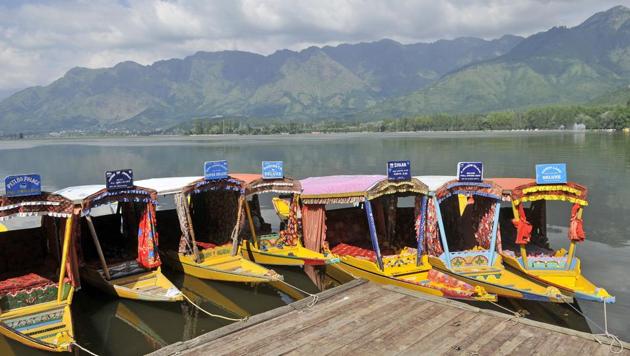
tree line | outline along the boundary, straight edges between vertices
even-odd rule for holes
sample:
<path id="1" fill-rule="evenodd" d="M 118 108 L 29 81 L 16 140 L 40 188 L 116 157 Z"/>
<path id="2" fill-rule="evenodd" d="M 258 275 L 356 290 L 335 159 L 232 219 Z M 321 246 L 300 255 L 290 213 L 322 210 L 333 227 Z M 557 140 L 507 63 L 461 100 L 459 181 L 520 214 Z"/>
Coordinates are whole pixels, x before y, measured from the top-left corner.
<path id="1" fill-rule="evenodd" d="M 337 132 L 387 132 L 410 131 L 453 131 L 563 129 L 583 128 L 588 129 L 621 129 L 630 127 L 630 105 L 624 106 L 548 106 L 519 111 L 504 111 L 479 114 L 435 114 L 398 118 L 391 118 L 373 121 L 363 121 L 357 118 L 353 120 L 338 120 L 334 119 L 315 121 L 304 121 L 294 120 L 284 121 L 271 119 L 265 120 L 249 120 L 242 118 L 220 119 L 222 120 L 195 118 L 190 128 L 178 128 L 173 132 L 183 134 L 239 134 L 248 135 L 285 133 L 292 134 L 318 132 L 328 133 Z"/>

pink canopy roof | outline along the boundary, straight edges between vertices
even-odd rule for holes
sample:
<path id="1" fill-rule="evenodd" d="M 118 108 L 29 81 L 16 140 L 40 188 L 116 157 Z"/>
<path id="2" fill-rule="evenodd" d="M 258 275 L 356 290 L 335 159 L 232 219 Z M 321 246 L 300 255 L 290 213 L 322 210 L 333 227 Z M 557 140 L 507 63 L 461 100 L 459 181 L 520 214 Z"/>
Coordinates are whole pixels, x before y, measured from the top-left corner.
<path id="1" fill-rule="evenodd" d="M 302 197 L 316 196 L 321 197 L 350 196 L 356 196 L 363 195 L 380 181 L 387 178 L 383 175 L 339 175 L 333 176 L 312 177 L 301 180 L 302 190 Z"/>

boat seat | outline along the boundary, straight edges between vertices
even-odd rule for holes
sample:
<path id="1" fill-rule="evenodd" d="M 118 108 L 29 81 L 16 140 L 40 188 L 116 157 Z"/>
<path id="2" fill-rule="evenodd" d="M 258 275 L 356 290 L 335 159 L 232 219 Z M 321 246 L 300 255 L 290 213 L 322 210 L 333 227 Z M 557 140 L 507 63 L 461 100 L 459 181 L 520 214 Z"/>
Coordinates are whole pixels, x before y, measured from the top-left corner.
<path id="1" fill-rule="evenodd" d="M 330 251 L 333 253 L 339 255 L 348 255 L 359 258 L 366 259 L 372 261 L 376 261 L 376 254 L 373 250 L 347 244 L 343 243 L 339 243 Z"/>
<path id="2" fill-rule="evenodd" d="M 49 285 L 49 284 L 56 285 L 56 283 L 51 279 L 36 273 L 29 273 L 22 275 L 4 279 L 0 275 L 0 297 L 9 294 L 15 294 L 20 291 L 42 287 Z"/>
<path id="3" fill-rule="evenodd" d="M 196 241 L 196 245 L 203 250 L 217 248 L 215 247 L 220 247 L 224 246 L 231 245 L 231 242 L 228 242 L 224 244 L 220 245 L 208 242 L 204 242 Z"/>

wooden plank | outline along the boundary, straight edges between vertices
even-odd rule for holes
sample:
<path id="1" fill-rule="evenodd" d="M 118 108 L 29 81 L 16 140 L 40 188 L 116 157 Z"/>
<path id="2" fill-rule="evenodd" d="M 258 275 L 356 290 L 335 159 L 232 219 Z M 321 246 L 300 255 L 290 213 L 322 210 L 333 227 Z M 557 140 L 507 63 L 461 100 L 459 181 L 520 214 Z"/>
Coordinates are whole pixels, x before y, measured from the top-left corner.
<path id="1" fill-rule="evenodd" d="M 372 303 L 362 308 L 353 308 L 348 310 L 346 315 L 352 314 L 352 318 L 342 317 L 337 316 L 329 319 L 324 322 L 311 327 L 302 329 L 297 332 L 287 336 L 287 338 L 278 342 L 263 344 L 252 345 L 248 348 L 237 351 L 247 354 L 252 352 L 256 353 L 260 352 L 287 353 L 307 343 L 313 343 L 319 345 L 323 348 L 329 347 L 334 344 L 336 340 L 340 340 L 350 336 L 349 334 L 356 335 L 360 334 L 361 326 L 378 326 L 382 324 L 383 320 L 399 313 L 406 311 L 405 306 L 404 296 L 382 295 Z M 383 308 L 389 303 L 394 308 Z M 324 353 L 324 351 L 318 347 L 319 352 Z M 326 339 L 325 343 L 319 342 Z"/>
<path id="2" fill-rule="evenodd" d="M 326 342 L 309 343 L 307 337 L 300 340 L 295 340 L 295 347 L 288 353 L 301 355 L 315 352 L 319 354 L 338 353 L 347 353 L 344 348 L 348 345 L 356 345 L 358 339 L 361 343 L 372 338 L 376 331 L 393 324 L 397 320 L 410 313 L 419 306 L 415 304 L 416 301 L 408 297 L 404 297 L 396 302 L 377 306 L 375 311 L 368 313 L 348 322 L 332 325 L 328 328 L 322 328 L 322 332 L 313 334 L 315 342 L 321 340 Z"/>
<path id="3" fill-rule="evenodd" d="M 217 347 L 226 352 L 248 353 L 260 349 L 265 346 L 277 343 L 269 341 L 277 340 L 281 343 L 295 338 L 297 334 L 304 330 L 311 330 L 336 318 L 343 313 L 340 311 L 355 308 L 364 311 L 372 305 L 376 305 L 381 300 L 385 300 L 389 296 L 380 294 L 370 294 L 362 293 L 365 288 L 359 287 L 353 291 L 356 295 L 356 298 L 343 299 L 327 312 L 321 312 L 318 310 L 313 312 L 307 311 L 300 313 L 292 313 L 271 321 L 276 323 L 267 328 L 262 325 L 255 334 L 247 333 L 246 337 L 242 337 L 244 333 L 238 333 L 229 337 L 219 339 L 207 344 L 208 347 L 213 348 Z"/>
<path id="4" fill-rule="evenodd" d="M 285 306 L 273 309 L 264 313 L 258 314 L 253 316 L 246 321 L 242 322 L 237 322 L 215 330 L 185 342 L 178 342 L 161 349 L 155 351 L 149 355 L 159 356 L 162 355 L 171 355 L 175 353 L 179 353 L 185 350 L 208 342 L 230 334 L 243 329 L 250 328 L 265 321 L 275 318 L 297 309 L 305 309 L 310 301 L 308 297 Z M 318 296 L 320 301 L 325 300 L 334 296 L 338 296 L 347 291 L 359 286 L 368 283 L 365 280 L 357 279 L 344 284 L 319 293 Z"/>
<path id="5" fill-rule="evenodd" d="M 463 312 L 442 325 L 438 328 L 436 328 L 430 333 L 422 338 L 422 340 L 414 343 L 404 349 L 405 354 L 417 354 L 421 353 L 432 354 L 441 354 L 447 351 L 457 342 L 458 338 L 457 333 L 472 325 L 468 325 L 477 314 L 470 312 Z"/>

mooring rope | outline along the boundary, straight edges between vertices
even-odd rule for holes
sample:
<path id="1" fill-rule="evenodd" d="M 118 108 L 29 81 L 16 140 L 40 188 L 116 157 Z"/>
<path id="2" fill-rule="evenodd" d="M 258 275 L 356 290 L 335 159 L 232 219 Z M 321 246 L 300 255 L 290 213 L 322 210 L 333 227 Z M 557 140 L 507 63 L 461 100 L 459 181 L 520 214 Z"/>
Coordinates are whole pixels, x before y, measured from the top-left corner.
<path id="1" fill-rule="evenodd" d="M 93 356 L 99 356 L 99 355 L 82 346 L 75 341 L 70 344 L 74 346 L 75 346 L 85 352 Z"/>
<path id="2" fill-rule="evenodd" d="M 593 334 L 595 340 L 601 345 L 606 344 L 598 337 L 605 337 L 611 340 L 609 344 L 608 343 L 610 353 L 619 354 L 623 352 L 624 348 L 623 343 L 619 337 L 613 334 L 608 331 L 607 318 L 607 309 L 606 304 L 608 303 L 603 302 L 604 316 L 604 326 L 603 328 L 597 323 L 591 319 L 586 315 L 572 305 L 569 301 L 570 300 L 563 297 L 562 300 L 567 304 L 574 310 L 583 317 L 594 325 L 600 330 L 604 332 L 599 334 Z"/>
<path id="3" fill-rule="evenodd" d="M 504 310 L 513 315 L 513 316 L 505 320 L 506 321 L 514 321 L 514 323 L 518 323 L 520 318 L 524 316 L 524 315 L 519 312 L 515 311 L 514 311 L 495 302 L 491 301 L 489 302 L 494 305 L 496 305 L 495 306 Z"/>
<path id="4" fill-rule="evenodd" d="M 318 301 L 319 300 L 319 296 L 317 294 L 313 294 L 306 291 L 285 281 L 281 279 L 278 280 L 278 281 L 312 298 L 312 300 L 311 301 L 307 303 L 307 307 L 310 308 L 314 306 Z"/>
<path id="5" fill-rule="evenodd" d="M 187 296 L 182 292 L 183 297 L 192 305 L 204 313 L 209 316 L 226 320 L 231 321 L 239 322 L 243 321 L 247 321 L 249 317 L 247 316 L 243 318 L 233 318 L 225 316 L 212 313 L 204 309 L 195 303 Z"/>

